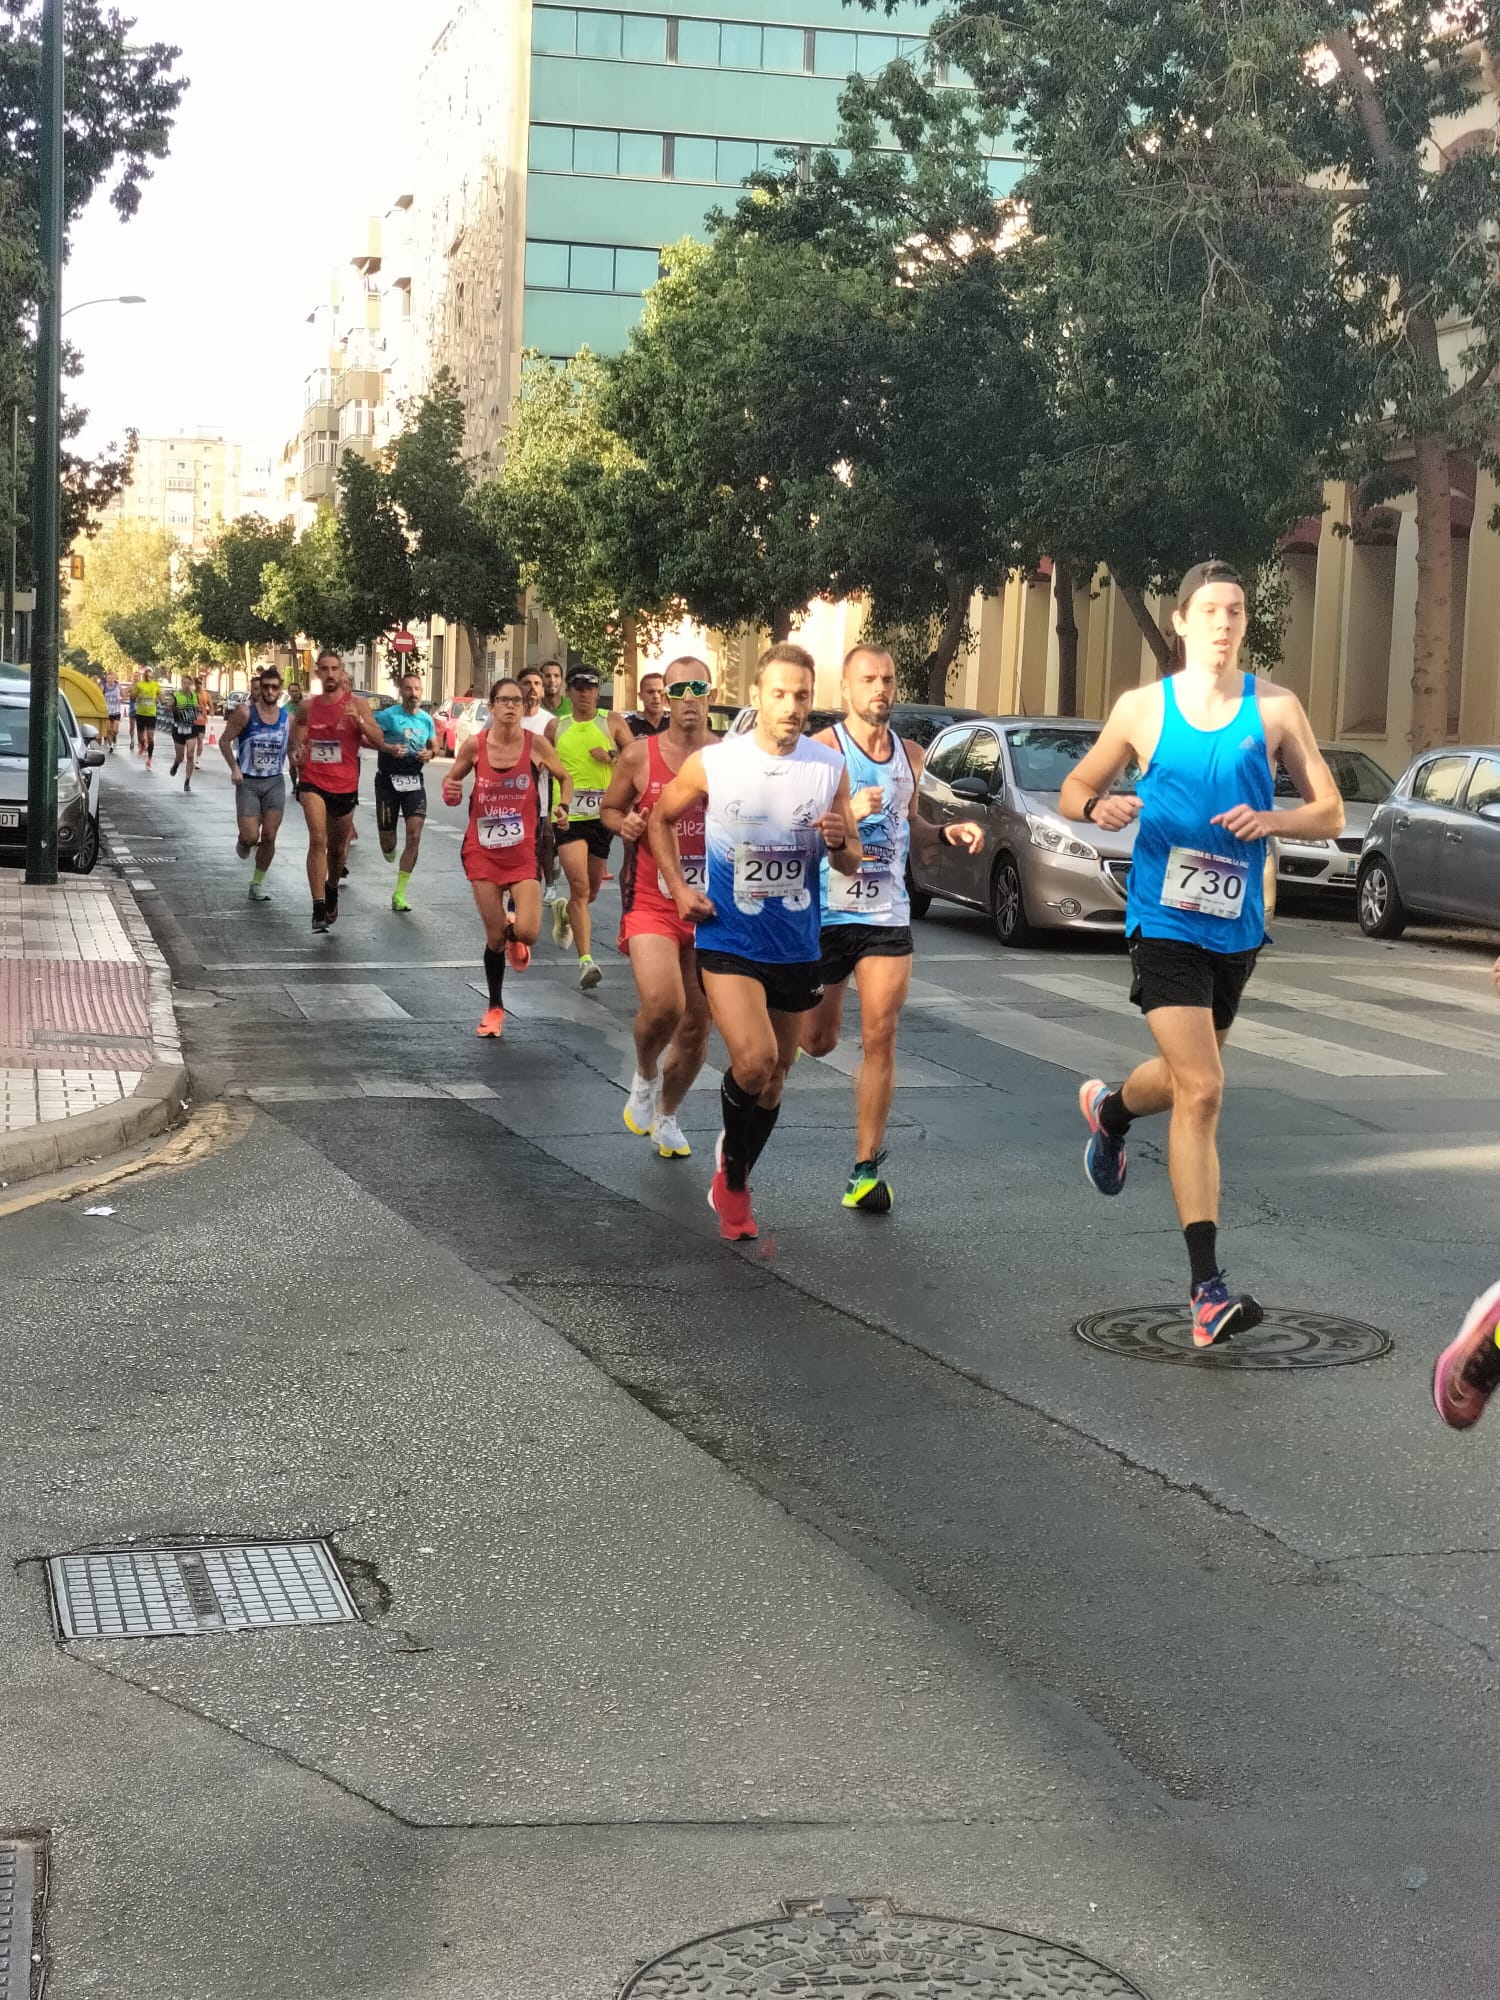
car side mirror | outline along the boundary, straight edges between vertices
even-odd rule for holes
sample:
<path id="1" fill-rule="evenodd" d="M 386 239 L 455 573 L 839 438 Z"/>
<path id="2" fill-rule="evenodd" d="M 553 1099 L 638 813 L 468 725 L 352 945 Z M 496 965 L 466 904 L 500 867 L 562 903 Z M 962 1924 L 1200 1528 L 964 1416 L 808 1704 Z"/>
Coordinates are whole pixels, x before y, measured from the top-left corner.
<path id="1" fill-rule="evenodd" d="M 94 726 L 83 722 L 80 726 L 81 736 L 85 744 L 91 744 L 100 741 L 100 731 Z"/>
<path id="2" fill-rule="evenodd" d="M 103 766 L 106 761 L 106 752 L 100 744 L 93 742 L 88 745 L 83 755 L 82 762 L 85 767 L 96 768 Z"/>
<path id="3" fill-rule="evenodd" d="M 990 787 L 988 781 L 975 776 L 966 776 L 955 779 L 949 787 L 955 797 L 967 803 L 980 804 L 989 798 Z"/>
<path id="4" fill-rule="evenodd" d="M 1493 823 L 1500 823 L 1500 798 L 1481 805 L 1478 810 L 1478 816 Z"/>

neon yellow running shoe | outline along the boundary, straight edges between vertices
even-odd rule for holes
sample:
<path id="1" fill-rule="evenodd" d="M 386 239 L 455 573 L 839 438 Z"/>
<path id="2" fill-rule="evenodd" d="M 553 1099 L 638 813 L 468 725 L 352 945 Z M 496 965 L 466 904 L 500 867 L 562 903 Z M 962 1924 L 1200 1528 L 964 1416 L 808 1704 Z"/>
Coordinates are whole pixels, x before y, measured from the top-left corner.
<path id="1" fill-rule="evenodd" d="M 842 1206 L 873 1214 L 885 1214 L 891 1211 L 893 1204 L 893 1195 L 890 1184 L 879 1174 L 885 1155 L 879 1152 L 873 1159 L 856 1163 L 842 1198 Z"/>
<path id="2" fill-rule="evenodd" d="M 392 895 L 391 906 L 394 911 L 410 914 L 412 907 L 404 894 L 398 890 Z"/>

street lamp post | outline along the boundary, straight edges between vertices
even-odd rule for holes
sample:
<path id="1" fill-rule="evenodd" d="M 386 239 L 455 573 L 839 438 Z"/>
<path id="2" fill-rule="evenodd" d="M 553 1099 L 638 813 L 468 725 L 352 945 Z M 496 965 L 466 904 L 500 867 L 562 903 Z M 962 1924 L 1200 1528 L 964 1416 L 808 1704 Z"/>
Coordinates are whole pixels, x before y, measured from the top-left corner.
<path id="1" fill-rule="evenodd" d="M 8 532 L 3 587 L 3 608 L 0 612 L 0 660 L 8 659 L 19 650 L 14 638 L 18 532 L 17 516 L 18 502 L 19 403 L 12 403 L 9 459 L 9 503 L 10 525 Z"/>
<path id="2" fill-rule="evenodd" d="M 57 881 L 58 672 L 60 647 L 60 482 L 61 292 L 64 222 L 64 0 L 44 0 L 39 109 L 39 245 L 42 274 L 38 311 L 33 469 L 32 545 L 36 585 L 36 603 L 30 695 L 26 881 L 31 884 L 51 884 Z"/>

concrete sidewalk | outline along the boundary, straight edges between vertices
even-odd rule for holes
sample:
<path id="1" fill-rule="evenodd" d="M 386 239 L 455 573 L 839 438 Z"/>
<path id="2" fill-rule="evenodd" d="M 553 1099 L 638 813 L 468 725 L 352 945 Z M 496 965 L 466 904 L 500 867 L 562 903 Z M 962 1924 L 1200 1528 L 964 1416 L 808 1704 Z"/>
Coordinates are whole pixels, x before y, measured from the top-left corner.
<path id="1" fill-rule="evenodd" d="M 72 879 L 42 888 L 8 875 L 0 879 L 0 1183 L 9 1184 L 101 1157 L 166 1129 L 184 1109 L 189 1085 L 173 1010 L 168 970 L 126 885 L 102 878 Z"/>

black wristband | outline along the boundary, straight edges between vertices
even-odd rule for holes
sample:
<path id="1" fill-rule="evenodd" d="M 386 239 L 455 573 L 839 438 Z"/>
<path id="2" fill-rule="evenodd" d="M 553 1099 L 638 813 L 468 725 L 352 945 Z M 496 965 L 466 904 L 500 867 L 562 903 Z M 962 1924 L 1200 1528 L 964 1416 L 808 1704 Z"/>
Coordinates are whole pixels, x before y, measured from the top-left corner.
<path id="1" fill-rule="evenodd" d="M 1093 823 L 1095 809 L 1099 801 L 1099 795 L 1092 795 L 1088 800 L 1083 808 L 1082 817 L 1086 822 Z"/>

